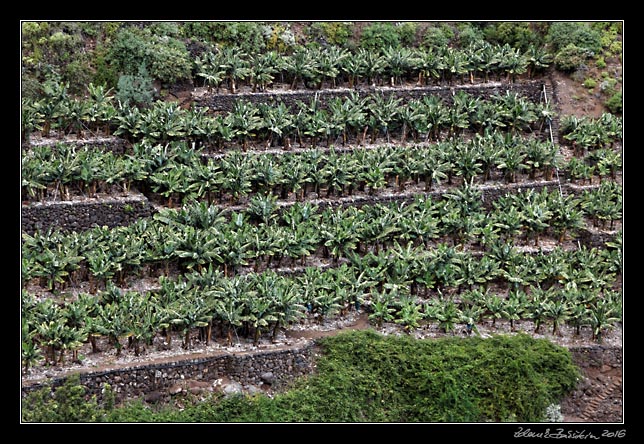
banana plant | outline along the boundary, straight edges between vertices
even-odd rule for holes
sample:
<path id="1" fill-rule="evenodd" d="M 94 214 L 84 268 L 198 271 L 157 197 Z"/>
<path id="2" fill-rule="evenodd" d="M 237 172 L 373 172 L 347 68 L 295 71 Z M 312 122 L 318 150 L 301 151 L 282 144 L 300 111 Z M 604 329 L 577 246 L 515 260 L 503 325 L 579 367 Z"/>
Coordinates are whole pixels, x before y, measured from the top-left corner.
<path id="1" fill-rule="evenodd" d="M 462 319 L 462 312 L 457 304 L 453 301 L 448 299 L 444 300 L 432 299 L 431 301 L 435 308 L 429 312 L 432 313 L 434 320 L 438 321 L 438 327 L 445 333 L 450 333 L 454 331 L 457 323 Z"/>
<path id="2" fill-rule="evenodd" d="M 283 57 L 282 62 L 282 67 L 292 79 L 290 86 L 293 91 L 298 88 L 300 83 L 306 79 L 315 77 L 315 72 L 318 68 L 318 62 L 314 57 L 314 52 L 308 48 L 301 45 L 298 45 L 294 50 L 292 54 Z"/>
<path id="3" fill-rule="evenodd" d="M 390 86 L 403 85 L 403 77 L 412 70 L 414 53 L 412 49 L 407 47 L 395 47 L 390 45 L 382 50 L 382 57 L 386 68 L 383 73 L 390 76 Z"/>
<path id="4" fill-rule="evenodd" d="M 520 150 L 508 145 L 503 145 L 500 157 L 496 167 L 503 172 L 507 184 L 508 183 L 515 183 L 517 180 L 517 175 L 522 173 L 526 169 L 527 165 L 525 162 L 526 154 Z"/>
<path id="5" fill-rule="evenodd" d="M 413 58 L 413 64 L 418 73 L 418 80 L 417 84 L 420 86 L 426 86 L 440 79 L 443 68 L 442 61 L 435 48 L 430 47 L 428 48 L 419 48 L 415 49 L 415 54 Z"/>
<path id="6" fill-rule="evenodd" d="M 108 247 L 104 246 L 101 248 L 96 248 L 87 251 L 87 259 L 89 275 L 89 293 L 94 294 L 100 289 L 106 288 L 108 284 L 120 269 L 121 265 L 119 262 L 115 262 Z"/>
<path id="7" fill-rule="evenodd" d="M 614 222 L 622 218 L 622 187 L 615 182 L 610 181 L 608 182 L 602 182 L 597 189 L 583 191 L 581 196 L 582 202 L 582 208 L 585 214 L 590 217 L 594 227 L 600 226 L 604 228 L 607 222 L 610 222 L 610 229 L 614 229 Z"/>
<path id="8" fill-rule="evenodd" d="M 57 121 L 61 116 L 64 101 L 68 98 L 69 82 L 62 82 L 55 78 L 52 78 L 45 81 L 42 86 L 43 90 L 43 98 L 39 102 L 38 108 L 43 120 L 42 129 L 42 133 L 43 137 L 49 137 L 51 129 L 60 127 Z"/>
<path id="9" fill-rule="evenodd" d="M 473 332 L 478 333 L 478 329 L 477 325 L 480 321 L 484 312 L 484 307 L 474 304 L 462 304 L 460 307 L 460 316 L 459 322 L 466 325 L 466 332 L 469 336 Z"/>
<path id="10" fill-rule="evenodd" d="M 67 97 L 62 101 L 60 113 L 65 115 L 62 123 L 65 134 L 75 133 L 79 139 L 83 139 L 83 129 L 88 118 L 90 107 L 89 100 Z"/>
<path id="11" fill-rule="evenodd" d="M 128 308 L 124 302 L 123 304 L 114 302 L 99 306 L 97 317 L 97 328 L 100 329 L 100 333 L 108 338 L 110 345 L 115 348 L 117 357 L 121 356 L 124 345 L 121 341 L 128 338 L 131 333 L 131 324 L 129 320 L 129 315 Z"/>
<path id="12" fill-rule="evenodd" d="M 395 318 L 394 314 L 397 310 L 394 306 L 395 300 L 394 295 L 389 291 L 377 291 L 372 291 L 369 306 L 369 312 L 368 319 L 374 322 L 379 329 L 385 323 L 393 321 Z"/>
<path id="13" fill-rule="evenodd" d="M 44 114 L 39 110 L 42 102 L 31 98 L 23 97 L 21 100 L 21 143 L 30 143 L 30 136 L 35 132 L 43 129 L 44 121 Z"/>
<path id="14" fill-rule="evenodd" d="M 357 133 L 360 129 L 364 128 L 367 117 L 366 108 L 366 99 L 361 97 L 352 90 L 347 98 L 334 97 L 330 99 L 327 105 L 329 110 L 329 119 L 339 131 L 342 137 L 342 146 L 346 145 L 352 132 Z"/>
<path id="15" fill-rule="evenodd" d="M 516 327 L 515 322 L 520 321 L 525 315 L 528 302 L 527 297 L 527 293 L 520 289 L 510 289 L 508 296 L 503 302 L 503 308 L 501 313 L 503 318 L 509 321 L 510 325 L 510 329 L 512 332 L 516 331 Z"/>
<path id="16" fill-rule="evenodd" d="M 553 336 L 559 334 L 559 326 L 564 323 L 568 320 L 571 314 L 571 308 L 567 302 L 564 298 L 559 297 L 552 300 L 548 302 L 547 307 L 547 316 L 551 321 L 553 326 L 552 331 Z"/>
<path id="17" fill-rule="evenodd" d="M 234 276 L 237 272 L 239 267 L 248 265 L 248 260 L 253 255 L 250 250 L 252 229 L 250 225 L 245 222 L 239 213 L 234 213 L 228 229 L 223 232 L 219 241 L 220 256 L 224 267 L 224 272 L 225 276 Z"/>
<path id="18" fill-rule="evenodd" d="M 252 159 L 252 169 L 254 172 L 252 181 L 255 189 L 262 194 L 267 195 L 280 181 L 285 172 L 280 161 L 271 156 L 260 156 Z"/>
<path id="19" fill-rule="evenodd" d="M 486 310 L 483 316 L 492 319 L 492 326 L 495 327 L 496 325 L 496 321 L 504 316 L 505 301 L 506 300 L 499 295 L 495 293 L 488 293 L 485 297 L 483 302 Z"/>
<path id="20" fill-rule="evenodd" d="M 394 126 L 398 119 L 398 111 L 401 107 L 402 99 L 392 95 L 384 96 L 384 94 L 372 94 L 366 106 L 366 123 L 371 131 L 371 143 L 375 143 L 377 137 L 380 132 L 384 133 L 387 143 L 390 143 L 390 127 Z"/>
<path id="21" fill-rule="evenodd" d="M 543 72 L 553 63 L 553 55 L 543 46 L 539 46 L 536 44 L 529 44 L 524 53 L 527 63 L 527 74 L 529 78 L 534 78 L 535 75 Z"/>
<path id="22" fill-rule="evenodd" d="M 282 175 L 279 181 L 281 186 L 280 198 L 287 199 L 290 192 L 295 196 L 296 202 L 303 202 L 307 193 L 307 185 L 312 182 L 311 174 L 314 167 L 312 164 L 302 161 L 301 156 L 288 156 L 283 159 L 282 166 Z"/>
<path id="23" fill-rule="evenodd" d="M 524 74 L 528 69 L 528 57 L 518 48 L 512 48 L 509 44 L 505 43 L 500 49 L 499 61 L 498 68 L 507 74 L 507 80 L 513 83 L 516 81 L 517 76 Z"/>
<path id="24" fill-rule="evenodd" d="M 288 150 L 291 148 L 291 135 L 295 128 L 294 117 L 287 106 L 280 100 L 277 104 L 273 103 L 261 103 L 258 105 L 259 113 L 263 122 L 262 125 L 267 130 L 266 144 L 266 148 L 271 148 L 276 141 L 281 142 L 283 149 Z"/>
<path id="25" fill-rule="evenodd" d="M 548 198 L 548 207 L 552 213 L 552 217 L 549 221 L 550 228 L 558 238 L 559 244 L 563 243 L 568 234 L 575 235 L 578 230 L 582 229 L 584 225 L 583 216 L 584 214 L 581 205 L 581 200 L 572 195 L 560 195 L 557 193 L 551 193 Z"/>
<path id="26" fill-rule="evenodd" d="M 422 149 L 423 154 L 419 163 L 419 174 L 423 179 L 425 186 L 424 191 L 427 192 L 432 191 L 434 182 L 435 183 L 440 186 L 441 182 L 446 179 L 451 174 L 452 168 L 450 161 L 446 158 L 445 153 L 439 145 L 434 145 L 434 146 L 426 149 Z"/>
<path id="27" fill-rule="evenodd" d="M 277 341 L 277 335 L 282 326 L 287 328 L 291 325 L 300 321 L 305 315 L 305 309 L 302 297 L 298 287 L 295 282 L 287 278 L 279 278 L 274 294 L 273 307 L 274 305 L 276 319 L 274 323 L 271 336 L 273 341 Z"/>
<path id="28" fill-rule="evenodd" d="M 320 51 L 318 60 L 319 64 L 318 68 L 322 77 L 322 80 L 327 82 L 331 88 L 336 88 L 338 77 L 340 77 L 341 71 L 344 64 L 347 59 L 351 58 L 351 53 L 348 49 L 335 45 L 322 47 Z M 321 81 L 319 85 L 323 85 Z"/>
<path id="29" fill-rule="evenodd" d="M 224 173 L 224 178 L 223 189 L 231 194 L 231 200 L 234 202 L 239 202 L 240 198 L 250 193 L 252 189 L 252 181 L 253 173 L 251 167 L 252 166 L 250 158 L 245 156 L 240 151 L 235 151 L 222 160 L 222 169 Z"/>
<path id="30" fill-rule="evenodd" d="M 193 290 L 184 292 L 175 302 L 165 308 L 170 325 L 178 326 L 183 336 L 183 348 L 189 351 L 192 347 L 192 332 L 198 328 L 208 327 L 214 314 L 214 302 L 207 295 Z"/>
<path id="31" fill-rule="evenodd" d="M 223 279 L 213 288 L 212 293 L 214 300 L 215 318 L 222 322 L 228 346 L 233 344 L 233 335 L 237 336 L 237 329 L 242 326 L 244 319 L 244 314 L 247 309 L 246 304 L 247 299 L 254 298 L 256 294 L 256 290 L 251 285 L 251 281 L 245 277 L 241 276 L 228 279 Z"/>
<path id="32" fill-rule="evenodd" d="M 240 47 L 234 46 L 222 48 L 220 66 L 225 73 L 225 77 L 228 81 L 229 89 L 232 94 L 236 94 L 238 87 L 238 82 L 248 78 L 251 72 L 249 55 Z"/>
<path id="33" fill-rule="evenodd" d="M 611 149 L 602 148 L 593 151 L 588 157 L 588 159 L 595 168 L 599 176 L 600 184 L 607 178 L 611 180 L 617 180 L 617 174 L 622 168 L 622 154 L 619 152 Z"/>
<path id="34" fill-rule="evenodd" d="M 36 331 L 30 324 L 26 318 L 22 316 L 21 321 L 21 375 L 29 375 L 31 371 L 30 369 L 34 367 L 43 357 L 43 352 L 36 340 Z"/>
<path id="35" fill-rule="evenodd" d="M 526 239 L 531 236 L 534 238 L 534 246 L 538 248 L 540 236 L 549 228 L 550 221 L 553 215 L 551 210 L 549 208 L 548 202 L 542 198 L 534 199 L 534 200 L 530 198 L 531 193 L 524 193 L 525 197 L 524 203 L 521 209 L 521 213 L 523 216 L 523 223 L 526 235 Z"/>
<path id="36" fill-rule="evenodd" d="M 403 296 L 397 301 L 396 306 L 397 310 L 394 316 L 393 322 L 402 326 L 405 333 L 410 334 L 420 327 L 420 323 L 424 318 L 424 314 L 422 311 L 421 305 L 412 297 L 408 296 Z"/>
<path id="37" fill-rule="evenodd" d="M 194 62 L 196 70 L 196 76 L 202 78 L 208 89 L 208 92 L 212 92 L 214 87 L 216 89 L 216 93 L 219 93 L 221 84 L 225 78 L 226 72 L 222 65 L 222 56 L 220 52 L 206 51 L 201 56 L 197 55 Z"/>
<path id="38" fill-rule="evenodd" d="M 213 262 L 220 263 L 224 262 L 222 249 L 220 246 L 222 241 L 222 237 L 216 230 L 208 229 L 198 229 L 191 226 L 185 226 L 180 233 L 175 245 L 174 252 L 175 257 L 179 258 L 180 264 L 190 271 L 194 270 L 201 271 L 203 267 Z"/>
<path id="39" fill-rule="evenodd" d="M 240 139 L 242 151 L 247 151 L 250 139 L 256 135 L 256 131 L 260 129 L 262 125 L 262 119 L 260 113 L 259 108 L 247 100 L 238 100 L 234 102 L 232 110 L 225 116 L 224 123 L 232 128 L 236 139 Z"/>
<path id="40" fill-rule="evenodd" d="M 281 61 L 279 54 L 275 51 L 268 51 L 263 53 L 253 54 L 249 54 L 249 65 L 250 71 L 248 77 L 252 87 L 252 92 L 261 92 L 266 91 L 266 88 L 273 83 L 275 76 L 278 72 Z"/>
<path id="41" fill-rule="evenodd" d="M 544 289 L 539 286 L 531 286 L 528 297 L 528 301 L 526 307 L 526 317 L 532 320 L 535 326 L 534 333 L 540 333 L 541 326 L 548 317 L 550 306 L 553 296 L 553 291 L 550 289 Z"/>
<path id="42" fill-rule="evenodd" d="M 277 203 L 278 197 L 270 193 L 268 194 L 258 194 L 251 197 L 246 212 L 251 221 L 259 222 L 267 226 L 278 217 L 277 212 L 278 207 Z"/>
<path id="43" fill-rule="evenodd" d="M 589 305 L 589 322 L 592 329 L 592 339 L 601 344 L 603 341 L 603 336 L 606 330 L 613 328 L 615 323 L 621 321 L 621 304 L 617 297 L 610 293 L 604 297 L 599 297 Z"/>

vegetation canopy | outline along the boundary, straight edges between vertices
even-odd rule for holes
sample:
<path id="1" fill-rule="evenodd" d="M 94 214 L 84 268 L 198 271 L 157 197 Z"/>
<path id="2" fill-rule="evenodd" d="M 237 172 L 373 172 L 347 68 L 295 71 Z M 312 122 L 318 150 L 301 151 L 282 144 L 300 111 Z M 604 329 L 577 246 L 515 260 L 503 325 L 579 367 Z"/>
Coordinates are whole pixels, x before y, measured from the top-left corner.
<path id="1" fill-rule="evenodd" d="M 88 407 L 79 395 L 81 389 L 60 388 L 52 399 L 46 399 L 39 393 L 32 394 L 26 402 L 22 417 L 34 421 L 94 420 L 108 422 L 434 422 L 544 422 L 547 406 L 556 403 L 576 385 L 579 374 L 567 350 L 544 339 L 535 339 L 525 334 L 501 335 L 487 339 L 475 338 L 446 338 L 438 340 L 420 340 L 405 336 L 386 336 L 367 330 L 339 334 L 318 340 L 323 353 L 316 359 L 317 370 L 313 375 L 295 380 L 289 388 L 271 398 L 264 394 L 248 395 L 231 395 L 215 394 L 203 401 L 181 400 L 182 409 L 167 405 L 154 409 L 136 400 L 115 409 L 110 403 L 104 408 L 94 402 Z M 79 384 L 75 379 L 67 385 Z"/>

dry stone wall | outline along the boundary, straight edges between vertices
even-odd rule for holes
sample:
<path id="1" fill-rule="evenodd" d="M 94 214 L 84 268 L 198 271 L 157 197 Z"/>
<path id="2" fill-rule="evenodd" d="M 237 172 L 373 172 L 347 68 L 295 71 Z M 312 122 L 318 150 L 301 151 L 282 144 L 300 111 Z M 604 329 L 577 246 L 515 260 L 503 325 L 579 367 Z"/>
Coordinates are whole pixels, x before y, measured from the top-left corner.
<path id="1" fill-rule="evenodd" d="M 97 226 L 107 226 L 111 228 L 130 224 L 139 218 L 152 216 L 156 210 L 144 195 L 136 193 L 132 193 L 124 197 L 104 198 L 79 201 L 38 202 L 21 206 L 21 223 L 22 231 L 32 235 L 36 230 L 45 231 L 50 228 L 58 228 L 65 231 L 82 231 Z"/>
<path id="2" fill-rule="evenodd" d="M 96 395 L 97 400 L 101 401 L 105 384 L 109 384 L 114 392 L 117 402 L 140 397 L 155 401 L 165 399 L 190 387 L 211 390 L 215 390 L 222 380 L 228 381 L 228 387 L 238 387 L 237 391 L 251 392 L 267 388 L 278 389 L 283 387 L 294 378 L 310 374 L 313 368 L 314 343 L 311 342 L 304 346 L 279 350 L 220 354 L 209 356 L 108 370 L 104 371 L 84 372 L 80 374 L 81 384 L 86 387 L 88 395 Z M 23 396 L 32 391 L 45 387 L 43 383 L 32 383 L 22 387 Z M 65 377 L 50 380 L 51 387 L 58 387 L 64 383 Z"/>
<path id="3" fill-rule="evenodd" d="M 348 89 L 344 88 L 317 90 L 300 90 L 273 92 L 274 91 L 265 92 L 226 94 L 210 94 L 194 98 L 197 104 L 217 112 L 230 112 L 233 108 L 235 103 L 242 100 L 255 104 L 261 103 L 282 102 L 291 110 L 297 109 L 299 101 L 307 105 L 315 98 L 323 109 L 329 101 L 335 98 L 342 98 L 354 93 L 364 97 L 376 93 L 381 93 L 386 97 L 393 95 L 406 101 L 412 99 L 418 99 L 428 95 L 436 95 L 450 103 L 453 95 L 458 91 L 463 91 L 473 96 L 485 98 L 515 92 L 535 102 L 539 102 L 542 97 L 544 85 L 543 81 L 529 81 L 514 84 L 500 83 L 495 83 L 472 85 L 433 86 L 406 88 L 393 88 L 385 87 Z"/>
<path id="4" fill-rule="evenodd" d="M 622 381 L 623 371 L 623 349 L 619 347 L 607 347 L 599 345 L 570 348 L 572 358 L 579 368 L 582 374 L 582 378 L 573 392 L 565 398 L 561 404 L 561 411 L 566 416 L 581 422 L 608 423 L 623 422 L 623 385 Z"/>
<path id="5" fill-rule="evenodd" d="M 295 378 L 310 374 L 314 371 L 317 348 L 314 341 L 287 349 L 267 351 L 236 353 L 203 357 L 102 371 L 82 373 L 80 378 L 89 395 L 94 395 L 101 402 L 105 384 L 109 384 L 114 392 L 117 402 L 135 398 L 142 398 L 148 402 L 163 402 L 178 394 L 187 393 L 197 394 L 202 392 L 219 390 L 225 393 L 256 393 L 266 389 L 277 390 L 284 387 Z M 562 401 L 562 412 L 567 416 L 590 422 L 619 422 L 623 421 L 622 404 L 622 348 L 593 345 L 569 348 L 573 361 L 580 369 L 583 375 L 576 389 Z M 46 386 L 41 383 L 33 383 L 22 387 L 22 396 Z M 50 380 L 50 387 L 58 387 L 64 383 L 65 377 Z"/>

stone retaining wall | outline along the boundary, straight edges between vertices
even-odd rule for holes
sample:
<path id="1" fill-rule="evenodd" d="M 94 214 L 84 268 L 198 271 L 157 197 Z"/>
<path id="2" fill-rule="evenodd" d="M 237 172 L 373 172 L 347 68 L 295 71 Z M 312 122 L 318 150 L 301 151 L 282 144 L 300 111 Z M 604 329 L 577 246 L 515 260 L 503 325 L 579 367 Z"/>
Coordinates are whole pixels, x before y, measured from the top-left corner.
<path id="1" fill-rule="evenodd" d="M 581 347 L 570 347 L 573 360 L 580 369 L 582 377 L 574 391 L 567 396 L 561 404 L 561 410 L 564 415 L 575 422 L 612 423 L 623 422 L 623 386 L 622 382 L 623 370 L 623 349 L 619 347 L 609 347 L 598 345 Z"/>
<path id="2" fill-rule="evenodd" d="M 66 231 L 82 231 L 97 226 L 117 227 L 127 225 L 142 217 L 149 217 L 157 211 L 143 194 L 132 193 L 125 197 L 89 200 L 85 201 L 69 201 L 34 203 L 22 207 L 22 216 L 21 225 L 24 232 L 32 234 L 37 230 L 44 231 L 51 227 L 56 227 Z M 481 187 L 482 199 L 486 208 L 491 209 L 493 201 L 508 193 L 531 188 L 538 192 L 545 187 L 550 191 L 559 190 L 559 181 L 541 181 L 528 183 L 507 184 L 503 186 Z M 359 207 L 377 202 L 383 204 L 390 202 L 413 202 L 417 194 L 400 194 L 396 195 L 376 197 L 370 196 L 363 197 L 357 196 L 349 200 L 330 201 L 322 200 L 316 204 L 322 210 L 329 206 L 333 207 L 350 205 Z M 605 242 L 614 238 L 613 234 L 582 229 L 578 233 L 580 242 L 590 248 L 603 246 Z M 561 187 L 563 194 L 577 194 L 592 187 L 571 187 L 564 183 Z M 435 198 L 440 198 L 440 191 L 426 193 Z"/>
<path id="3" fill-rule="evenodd" d="M 264 103 L 277 103 L 282 102 L 291 110 L 298 108 L 298 101 L 307 105 L 316 97 L 321 107 L 325 108 L 328 101 L 338 97 L 347 97 L 352 93 L 357 93 L 361 98 L 376 93 L 381 93 L 386 97 L 392 95 L 405 101 L 412 99 L 418 99 L 428 95 L 437 95 L 451 104 L 451 97 L 458 91 L 463 91 L 475 97 L 489 98 L 497 94 L 502 95 L 508 92 L 515 92 L 535 102 L 540 102 L 542 97 L 544 81 L 529 81 L 518 83 L 495 83 L 472 85 L 431 86 L 407 88 L 396 88 L 384 87 L 351 89 L 347 88 L 315 90 L 272 91 L 264 92 L 228 94 L 211 94 L 195 98 L 196 105 L 207 107 L 216 112 L 228 112 L 233 110 L 234 104 L 240 100 L 244 100 L 253 104 Z"/>
<path id="4" fill-rule="evenodd" d="M 283 387 L 294 378 L 312 373 L 314 343 L 311 342 L 304 346 L 271 351 L 229 353 L 183 360 L 122 368 L 97 372 L 84 372 L 80 374 L 81 384 L 86 387 L 88 396 L 95 395 L 100 402 L 104 385 L 109 383 L 116 396 L 116 401 L 120 402 L 129 399 L 143 397 L 156 400 L 166 398 L 172 394 L 176 394 L 181 384 L 191 381 L 193 386 L 206 387 L 212 389 L 216 386 L 218 380 L 224 379 L 235 382 L 246 391 L 269 386 L 274 389 Z M 42 383 L 23 384 L 22 391 L 23 396 L 32 391 L 45 387 Z M 51 387 L 58 387 L 64 383 L 65 377 L 50 380 Z"/>
<path id="5" fill-rule="evenodd" d="M 116 402 L 142 397 L 149 402 L 164 401 L 183 391 L 193 393 L 217 390 L 218 381 L 224 379 L 237 385 L 240 391 L 251 393 L 266 388 L 277 389 L 282 388 L 295 378 L 310 374 L 315 368 L 316 347 L 314 341 L 303 345 L 281 350 L 224 354 L 170 362 L 137 366 L 106 371 L 81 373 L 80 378 L 89 395 L 95 395 L 101 403 L 104 384 L 109 384 L 116 395 Z M 621 380 L 623 361 L 621 347 L 608 347 L 600 345 L 569 348 L 573 361 L 580 369 L 584 377 L 577 387 L 562 403 L 562 412 L 567 416 L 595 422 L 622 422 L 622 389 Z M 44 384 L 37 383 L 22 386 L 22 395 L 26 396 L 31 391 L 43 388 Z M 53 388 L 64 384 L 65 378 L 57 378 L 49 382 Z"/>
<path id="6" fill-rule="evenodd" d="M 137 219 L 151 216 L 156 211 L 146 197 L 141 194 L 130 193 L 129 195 L 121 197 L 94 199 L 79 201 L 40 202 L 21 206 L 21 223 L 22 231 L 32 235 L 36 230 L 45 231 L 51 227 L 67 231 L 82 231 L 97 226 L 107 226 L 111 228 L 131 224 Z"/>

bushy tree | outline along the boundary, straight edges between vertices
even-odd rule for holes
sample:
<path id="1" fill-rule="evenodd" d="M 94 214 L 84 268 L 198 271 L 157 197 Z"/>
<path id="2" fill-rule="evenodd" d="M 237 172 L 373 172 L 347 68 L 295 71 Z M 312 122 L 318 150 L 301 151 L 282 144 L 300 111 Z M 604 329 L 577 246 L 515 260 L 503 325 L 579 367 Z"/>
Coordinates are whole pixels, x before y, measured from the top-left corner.
<path id="1" fill-rule="evenodd" d="M 599 54 L 601 47 L 601 34 L 591 26 L 591 23 L 585 22 L 555 22 L 551 24 L 546 37 L 547 42 L 551 45 L 552 51 L 556 53 L 572 44 L 577 47 L 595 54 Z"/>
<path id="2" fill-rule="evenodd" d="M 119 72 L 125 75 L 135 75 L 142 64 L 146 66 L 151 77 L 164 83 L 173 83 L 177 81 L 189 79 L 191 75 L 192 62 L 184 43 L 180 40 L 172 36 L 155 34 L 155 30 L 161 32 L 156 28 L 145 28 L 141 29 L 131 26 L 119 30 L 109 52 L 109 60 L 118 67 Z"/>
<path id="3" fill-rule="evenodd" d="M 588 50 L 577 46 L 571 43 L 566 46 L 556 53 L 554 59 L 554 64 L 557 69 L 561 71 L 571 73 L 585 66 L 587 60 L 589 56 Z"/>
<path id="4" fill-rule="evenodd" d="M 142 63 L 139 67 L 137 74 L 129 75 L 121 75 L 118 80 L 116 98 L 124 105 L 130 105 L 140 107 L 145 107 L 151 104 L 155 95 L 152 79 L 149 75 L 146 67 Z"/>
<path id="5" fill-rule="evenodd" d="M 36 423 L 88 423 L 101 422 L 102 416 L 102 410 L 99 406 L 95 395 L 90 397 L 86 395 L 86 389 L 80 382 L 80 374 L 74 374 L 66 379 L 62 385 L 54 389 L 48 386 L 42 388 L 28 394 L 22 402 L 21 416 L 23 422 Z"/>

